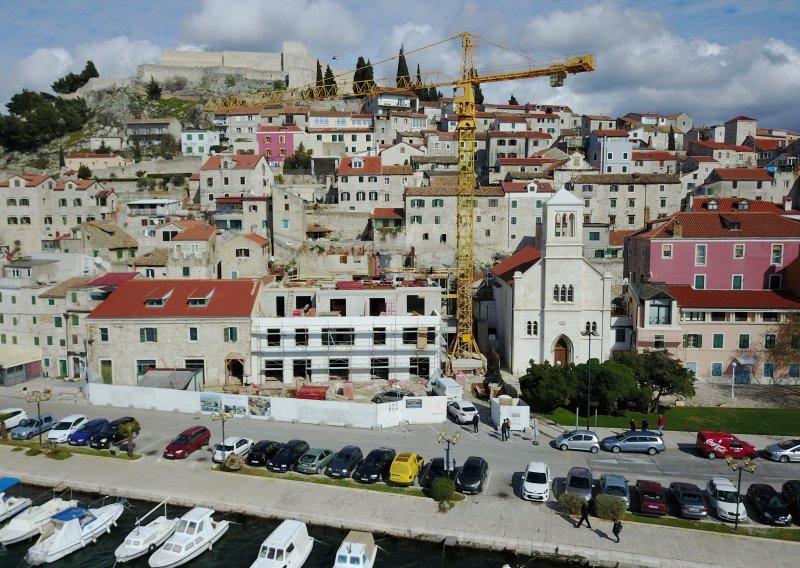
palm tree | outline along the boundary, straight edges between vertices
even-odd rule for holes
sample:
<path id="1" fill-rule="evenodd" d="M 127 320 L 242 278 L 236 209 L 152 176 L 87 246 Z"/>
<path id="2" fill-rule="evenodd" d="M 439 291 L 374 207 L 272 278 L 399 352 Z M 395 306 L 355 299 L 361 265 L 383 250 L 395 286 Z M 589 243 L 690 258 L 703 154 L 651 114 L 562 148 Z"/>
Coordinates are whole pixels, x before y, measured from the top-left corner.
<path id="1" fill-rule="evenodd" d="M 133 456 L 133 440 L 139 433 L 141 428 L 139 423 L 135 420 L 124 423 L 119 426 L 119 432 L 127 437 L 127 452 L 128 456 Z"/>

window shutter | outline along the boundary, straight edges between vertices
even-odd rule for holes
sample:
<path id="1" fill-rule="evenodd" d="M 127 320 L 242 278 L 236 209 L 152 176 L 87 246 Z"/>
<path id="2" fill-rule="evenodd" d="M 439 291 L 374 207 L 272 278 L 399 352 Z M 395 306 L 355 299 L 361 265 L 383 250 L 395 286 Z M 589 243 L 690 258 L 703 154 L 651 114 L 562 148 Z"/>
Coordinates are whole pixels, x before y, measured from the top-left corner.
<path id="1" fill-rule="evenodd" d="M 140 328 L 140 342 L 145 342 L 145 332 L 144 328 Z"/>
<path id="2" fill-rule="evenodd" d="M 701 334 L 697 334 L 696 337 L 697 338 L 696 343 L 697 343 L 696 346 L 698 348 L 702 348 L 702 336 Z"/>

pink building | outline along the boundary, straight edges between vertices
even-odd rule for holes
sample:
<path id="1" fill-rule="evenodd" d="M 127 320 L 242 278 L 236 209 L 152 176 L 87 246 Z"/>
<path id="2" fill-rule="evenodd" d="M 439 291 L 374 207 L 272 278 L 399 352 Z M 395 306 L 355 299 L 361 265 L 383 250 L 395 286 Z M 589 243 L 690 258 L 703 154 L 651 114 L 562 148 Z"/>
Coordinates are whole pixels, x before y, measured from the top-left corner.
<path id="1" fill-rule="evenodd" d="M 259 154 L 265 155 L 269 163 L 282 163 L 286 157 L 292 156 L 302 140 L 306 136 L 302 129 L 292 125 L 284 126 L 277 125 L 273 126 L 268 126 L 260 125 L 256 134 Z"/>
<path id="2" fill-rule="evenodd" d="M 653 223 L 628 237 L 625 255 L 625 274 L 631 283 L 658 283 L 691 285 L 694 289 L 739 290 L 783 289 L 787 287 L 785 269 L 798 258 L 800 251 L 800 222 L 775 212 L 753 212 L 746 210 L 730 211 L 683 212 Z"/>

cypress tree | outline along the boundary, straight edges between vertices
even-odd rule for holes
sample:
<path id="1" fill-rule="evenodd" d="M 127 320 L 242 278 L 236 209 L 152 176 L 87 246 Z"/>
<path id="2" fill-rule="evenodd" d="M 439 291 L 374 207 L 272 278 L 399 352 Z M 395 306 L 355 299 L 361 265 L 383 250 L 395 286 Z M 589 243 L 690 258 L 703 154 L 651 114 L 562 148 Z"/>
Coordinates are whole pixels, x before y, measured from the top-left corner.
<path id="1" fill-rule="evenodd" d="M 673 126 L 670 126 L 670 129 L 668 137 L 668 150 L 673 151 L 676 149 L 676 142 L 674 128 Z"/>
<path id="2" fill-rule="evenodd" d="M 415 93 L 420 101 L 428 101 L 428 88 L 422 88 L 422 83 L 420 67 L 418 62 L 416 73 Z"/>
<path id="3" fill-rule="evenodd" d="M 481 89 L 480 84 L 474 82 L 473 88 L 475 103 L 479 105 L 483 104 L 484 96 Z"/>
<path id="4" fill-rule="evenodd" d="M 320 61 L 318 60 L 317 59 L 316 76 L 316 86 L 319 86 L 318 87 L 323 85 L 323 74 Z"/>
<path id="5" fill-rule="evenodd" d="M 374 88 L 374 70 L 372 66 L 371 62 L 368 58 L 364 72 L 364 90 L 370 90 Z"/>
<path id="6" fill-rule="evenodd" d="M 397 87 L 402 88 L 409 88 L 410 84 L 410 77 L 408 68 L 404 53 L 404 49 L 402 45 L 401 46 L 398 59 L 398 64 L 396 78 Z"/>
<path id="7" fill-rule="evenodd" d="M 365 78 L 365 70 L 366 63 L 363 57 L 359 55 L 356 65 L 356 67 L 353 78 L 353 89 L 354 93 L 360 93 L 363 89 L 363 82 Z"/>
<path id="8" fill-rule="evenodd" d="M 334 75 L 329 65 L 327 65 L 323 81 L 327 94 L 337 94 L 337 87 Z"/>

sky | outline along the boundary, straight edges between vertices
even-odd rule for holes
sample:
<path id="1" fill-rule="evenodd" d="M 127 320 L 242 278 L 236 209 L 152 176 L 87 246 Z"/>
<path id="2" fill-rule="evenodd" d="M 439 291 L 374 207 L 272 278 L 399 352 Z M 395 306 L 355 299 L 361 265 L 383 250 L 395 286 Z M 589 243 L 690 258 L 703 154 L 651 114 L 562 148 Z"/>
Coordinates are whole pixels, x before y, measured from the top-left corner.
<path id="1" fill-rule="evenodd" d="M 408 52 L 466 31 L 478 36 L 477 64 L 479 72 L 526 62 L 525 56 L 541 63 L 588 52 L 596 57 L 596 72 L 568 77 L 562 89 L 552 89 L 545 78 L 484 84 L 485 102 L 506 103 L 513 93 L 517 101 L 568 105 L 576 112 L 617 117 L 631 112 L 688 113 L 698 125 L 719 124 L 739 114 L 757 118 L 761 127 L 800 130 L 800 13 L 797 0 L 409 0 L 389 2 L 377 0 L 0 0 L 0 78 L 0 106 L 21 89 L 49 91 L 51 82 L 69 72 L 79 72 L 90 58 L 104 78 L 134 76 L 138 64 L 159 62 L 161 49 L 279 51 L 283 41 L 302 41 L 324 65 L 340 70 L 353 69 L 359 55 L 374 62 L 397 55 L 401 44 Z M 410 71 L 457 73 L 460 57 L 460 42 L 451 41 L 408 55 Z M 376 70 L 376 76 L 394 76 L 397 63 L 391 62 Z"/>

